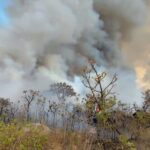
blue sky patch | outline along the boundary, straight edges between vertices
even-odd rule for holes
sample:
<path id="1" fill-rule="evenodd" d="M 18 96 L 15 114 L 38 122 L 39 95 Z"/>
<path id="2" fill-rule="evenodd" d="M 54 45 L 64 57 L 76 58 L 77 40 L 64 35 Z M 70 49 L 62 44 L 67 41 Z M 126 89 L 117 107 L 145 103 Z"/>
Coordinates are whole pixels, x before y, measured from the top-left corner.
<path id="1" fill-rule="evenodd" d="M 6 10 L 5 10 L 8 4 L 9 0 L 0 0 L 0 25 L 8 25 L 9 23 L 9 19 L 7 15 Z"/>

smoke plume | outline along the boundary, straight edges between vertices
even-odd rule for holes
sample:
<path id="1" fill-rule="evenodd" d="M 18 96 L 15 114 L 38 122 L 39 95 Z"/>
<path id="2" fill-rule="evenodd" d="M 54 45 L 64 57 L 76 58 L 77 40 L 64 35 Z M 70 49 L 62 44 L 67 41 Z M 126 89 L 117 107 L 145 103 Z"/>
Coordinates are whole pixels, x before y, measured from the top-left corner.
<path id="1" fill-rule="evenodd" d="M 7 8 L 8 17 L 10 21 L 9 25 L 0 28 L 0 83 L 1 87 L 0 92 L 1 97 L 10 95 L 14 97 L 24 89 L 29 88 L 35 88 L 40 90 L 44 90 L 48 88 L 50 83 L 54 82 L 65 81 L 72 84 L 77 89 L 82 89 L 78 79 L 80 70 L 83 66 L 87 65 L 88 59 L 93 59 L 101 66 L 111 74 L 117 73 L 119 77 L 117 88 L 121 99 L 132 101 L 138 101 L 141 96 L 137 85 L 136 84 L 136 76 L 132 66 L 126 63 L 123 53 L 124 51 L 121 47 L 122 43 L 128 42 L 135 31 L 135 29 L 144 24 L 146 16 L 147 10 L 144 0 L 75 0 L 12 0 L 9 4 Z"/>

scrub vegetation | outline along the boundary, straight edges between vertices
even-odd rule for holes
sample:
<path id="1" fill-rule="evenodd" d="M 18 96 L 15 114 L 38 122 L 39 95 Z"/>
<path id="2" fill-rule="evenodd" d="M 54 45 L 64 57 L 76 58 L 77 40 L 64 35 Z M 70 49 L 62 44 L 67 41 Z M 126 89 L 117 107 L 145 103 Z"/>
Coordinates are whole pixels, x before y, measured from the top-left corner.
<path id="1" fill-rule="evenodd" d="M 117 82 L 117 75 L 114 75 L 111 80 L 107 78 L 107 73 L 103 72 L 99 73 L 94 62 L 90 62 L 89 66 L 84 68 L 82 71 L 82 75 L 81 80 L 87 91 L 86 95 L 83 98 L 75 92 L 72 86 L 65 83 L 53 83 L 48 90 L 47 90 L 50 96 L 44 97 L 40 91 L 28 90 L 23 91 L 23 95 L 19 101 L 13 102 L 10 99 L 0 98 L 0 150 L 137 150 L 148 150 L 150 146 L 150 90 L 146 90 L 143 94 L 143 105 L 141 106 L 125 104 L 118 100 L 113 90 L 114 87 Z"/>

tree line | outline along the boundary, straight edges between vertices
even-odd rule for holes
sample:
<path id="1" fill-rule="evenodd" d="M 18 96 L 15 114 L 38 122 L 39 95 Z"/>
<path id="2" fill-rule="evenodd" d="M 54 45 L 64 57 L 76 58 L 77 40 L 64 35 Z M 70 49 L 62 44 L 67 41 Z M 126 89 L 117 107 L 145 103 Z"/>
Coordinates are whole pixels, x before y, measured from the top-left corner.
<path id="1" fill-rule="evenodd" d="M 96 132 L 90 133 L 90 136 L 93 147 L 106 150 L 113 149 L 136 149 L 142 138 L 145 133 L 149 131 L 150 125 L 150 90 L 146 90 L 143 94 L 143 105 L 140 107 L 135 104 L 131 106 L 122 102 L 118 100 L 113 89 L 117 81 L 117 77 L 116 73 L 108 83 L 104 84 L 107 77 L 107 72 L 102 72 L 100 73 L 97 71 L 95 63 L 92 60 L 87 68 L 86 66 L 82 71 L 81 79 L 83 84 L 87 90 L 87 93 L 85 97 L 81 99 L 81 98 L 74 90 L 72 86 L 65 83 L 55 83 L 50 85 L 48 92 L 51 97 L 47 98 L 42 95 L 40 91 L 31 90 L 27 90 L 23 91 L 22 96 L 20 100 L 16 102 L 12 102 L 8 99 L 4 98 L 0 98 L 0 121 L 8 124 L 13 121 L 21 121 L 38 123 L 42 123 L 52 128 L 61 128 L 66 131 L 73 131 L 88 132 L 91 128 Z M 146 145 L 150 144 L 146 140 L 145 139 Z"/>

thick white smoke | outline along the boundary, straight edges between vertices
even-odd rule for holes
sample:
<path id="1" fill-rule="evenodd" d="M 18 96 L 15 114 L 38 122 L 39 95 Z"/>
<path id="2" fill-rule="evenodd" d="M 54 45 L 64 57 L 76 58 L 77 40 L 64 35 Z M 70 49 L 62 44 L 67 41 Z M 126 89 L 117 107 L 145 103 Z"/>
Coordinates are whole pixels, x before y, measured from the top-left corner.
<path id="1" fill-rule="evenodd" d="M 146 16 L 146 7 L 143 0 L 74 0 L 13 0 L 7 10 L 9 13 L 10 25 L 0 29 L 0 83 L 1 87 L 0 92 L 1 96 L 10 96 L 14 97 L 24 89 L 29 88 L 34 88 L 44 90 L 48 87 L 51 82 L 65 81 L 76 85 L 76 89 L 79 88 L 76 82 L 78 77 L 80 68 L 88 63 L 88 59 L 95 59 L 97 63 L 105 68 L 111 73 L 115 72 L 119 74 L 118 89 L 122 90 L 120 96 L 124 92 L 126 96 L 125 99 L 130 98 L 136 100 L 140 95 L 136 96 L 139 91 L 136 85 L 134 72 L 127 69 L 123 72 L 124 68 L 128 68 L 121 54 L 121 42 L 128 39 L 131 34 L 131 31 L 136 27 L 144 23 L 144 16 Z M 128 90 L 131 86 L 132 93 Z"/>

